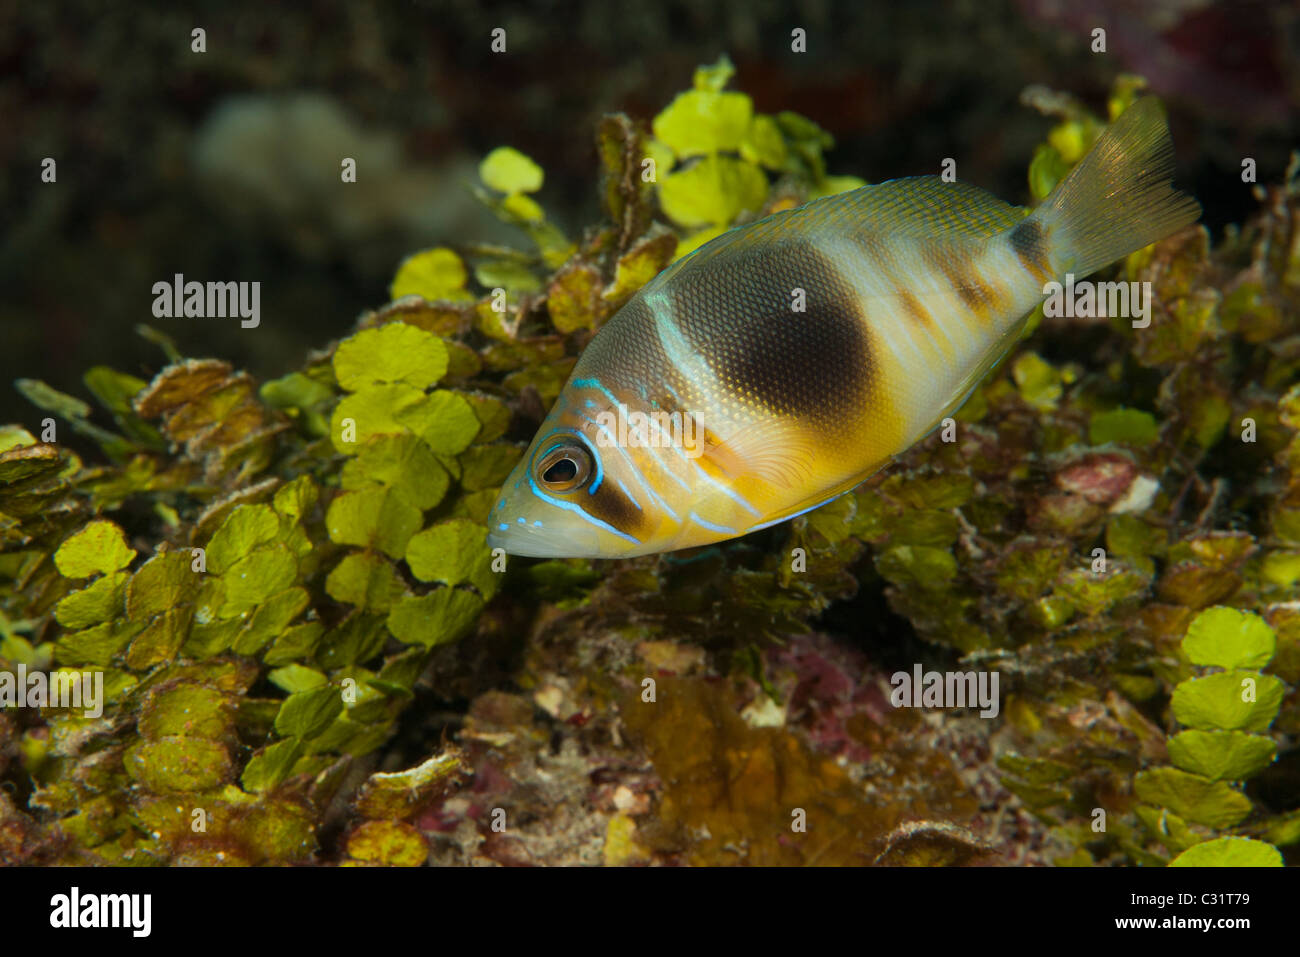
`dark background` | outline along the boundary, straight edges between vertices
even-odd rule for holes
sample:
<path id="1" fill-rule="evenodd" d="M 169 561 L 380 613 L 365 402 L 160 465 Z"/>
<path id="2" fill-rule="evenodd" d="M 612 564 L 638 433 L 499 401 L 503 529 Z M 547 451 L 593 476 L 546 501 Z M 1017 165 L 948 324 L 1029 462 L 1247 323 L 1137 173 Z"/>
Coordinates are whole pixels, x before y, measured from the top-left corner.
<path id="1" fill-rule="evenodd" d="M 829 169 L 877 180 L 937 170 L 942 157 L 956 157 L 959 176 L 1016 203 L 1028 201 L 1024 170 L 1051 122 L 1018 102 L 1023 87 L 1038 83 L 1077 94 L 1100 113 L 1113 77 L 1124 71 L 1143 73 L 1169 106 L 1183 183 L 1199 197 L 1215 236 L 1256 206 L 1239 174 L 1242 157 L 1255 157 L 1261 182 L 1277 182 L 1300 135 L 1300 14 L 1294 4 L 1163 0 L 997 0 L 942 3 L 784 2 L 548 2 L 266 3 L 0 2 L 0 419 L 36 428 L 41 416 L 11 388 L 15 377 L 34 377 L 86 398 L 79 376 L 101 362 L 147 378 L 165 363 L 161 351 L 132 331 L 147 322 L 174 337 L 185 355 L 224 357 L 262 377 L 279 376 L 349 328 L 360 311 L 386 302 L 388 281 L 403 255 L 429 245 L 487 240 L 522 243 L 467 197 L 478 158 L 497 145 L 512 145 L 535 158 L 547 173 L 539 201 L 572 236 L 598 216 L 592 127 L 602 113 L 619 109 L 647 121 L 690 82 L 694 67 L 728 53 L 739 68 L 733 86 L 752 95 L 758 111 L 797 110 L 836 136 Z M 151 286 L 180 272 L 193 279 L 262 281 L 262 324 L 242 330 L 237 320 L 153 319 Z M 339 184 L 339 155 L 359 158 L 356 187 Z M 58 161 L 58 184 L 40 183 L 41 159 Z M 1108 53 L 1089 51 L 1091 29 L 1107 29 Z M 489 52 L 490 31 L 507 29 L 507 54 Z M 806 29 L 808 53 L 790 52 L 790 30 Z M 207 53 L 192 53 L 190 31 L 207 30 Z"/>

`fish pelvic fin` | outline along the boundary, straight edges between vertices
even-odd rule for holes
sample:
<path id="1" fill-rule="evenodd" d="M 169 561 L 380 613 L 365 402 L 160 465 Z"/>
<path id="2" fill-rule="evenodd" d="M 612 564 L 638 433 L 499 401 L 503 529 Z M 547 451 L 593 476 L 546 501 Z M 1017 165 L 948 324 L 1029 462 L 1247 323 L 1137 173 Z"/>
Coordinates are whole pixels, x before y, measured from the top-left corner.
<path id="1" fill-rule="evenodd" d="M 1093 147 L 1025 222 L 1011 234 L 1014 243 L 1049 259 L 1055 273 L 1071 272 L 1081 278 L 1198 220 L 1200 203 L 1173 187 L 1174 163 L 1173 146 L 1163 108 L 1155 98 L 1147 97 L 1137 100 L 1100 135 Z"/>

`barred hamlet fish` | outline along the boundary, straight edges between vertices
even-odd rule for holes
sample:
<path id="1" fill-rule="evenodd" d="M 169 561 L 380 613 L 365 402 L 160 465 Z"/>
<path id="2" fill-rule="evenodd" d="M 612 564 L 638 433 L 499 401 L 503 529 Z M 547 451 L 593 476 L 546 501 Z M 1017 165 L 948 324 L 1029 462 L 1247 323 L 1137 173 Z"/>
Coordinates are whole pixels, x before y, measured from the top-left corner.
<path id="1" fill-rule="evenodd" d="M 1200 206 L 1172 187 L 1172 142 L 1158 102 L 1145 98 L 1127 109 L 1045 201 L 1030 213 L 972 186 L 925 175 L 861 187 L 731 230 L 670 266 L 642 289 L 593 338 L 489 517 L 489 544 L 514 555 L 559 557 L 624 557 L 674 550 L 734 538 L 807 512 L 856 486 L 928 433 L 963 403 L 980 379 L 1011 349 L 1048 282 L 1088 274 L 1193 222 Z"/>

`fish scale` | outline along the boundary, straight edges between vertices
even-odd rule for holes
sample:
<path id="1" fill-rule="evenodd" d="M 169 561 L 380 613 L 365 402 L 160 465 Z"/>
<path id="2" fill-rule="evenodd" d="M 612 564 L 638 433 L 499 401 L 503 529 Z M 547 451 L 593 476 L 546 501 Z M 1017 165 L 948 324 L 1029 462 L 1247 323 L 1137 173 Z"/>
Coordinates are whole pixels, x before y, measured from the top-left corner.
<path id="1" fill-rule="evenodd" d="M 962 403 L 982 377 L 1015 345 L 1027 314 L 1045 297 L 1044 283 L 1072 270 L 1079 278 L 1196 220 L 1198 204 L 1172 188 L 1172 145 L 1159 104 L 1147 98 L 1132 105 L 1035 211 L 1015 208 L 976 187 L 928 176 L 895 180 L 828 197 L 730 231 L 673 264 L 640 290 L 592 339 L 489 517 L 489 543 L 515 555 L 615 557 L 654 553 L 729 539 L 801 514 L 852 488 L 915 443 Z"/>

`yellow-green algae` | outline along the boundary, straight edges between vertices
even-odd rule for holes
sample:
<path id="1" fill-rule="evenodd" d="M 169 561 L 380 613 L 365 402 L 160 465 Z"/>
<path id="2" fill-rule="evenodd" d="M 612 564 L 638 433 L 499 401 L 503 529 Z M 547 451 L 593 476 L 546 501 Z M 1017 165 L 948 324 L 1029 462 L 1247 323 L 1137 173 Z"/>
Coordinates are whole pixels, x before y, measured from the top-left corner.
<path id="1" fill-rule="evenodd" d="M 1300 614 L 1293 601 L 1300 570 L 1300 349 L 1296 349 L 1300 194 L 1294 167 L 1283 185 L 1260 193 L 1261 214 L 1214 248 L 1198 227 L 1128 257 L 1119 277 L 1153 283 L 1155 317 L 1144 331 L 1114 320 L 1083 329 L 1047 319 L 959 413 L 955 443 L 932 436 L 862 488 L 801 519 L 720 548 L 613 563 L 517 560 L 494 568 L 481 524 L 502 482 L 593 331 L 669 262 L 734 224 L 861 182 L 825 172 L 830 136 L 795 113 L 757 114 L 720 60 L 649 124 L 609 115 L 596 130 L 605 218 L 574 241 L 551 222 L 537 198 L 543 170 L 507 146 L 484 158 L 479 198 L 530 238 L 526 250 L 471 245 L 416 252 L 396 270 L 390 304 L 361 317 L 355 334 L 261 386 L 220 360 L 185 360 L 155 331 L 171 363 L 148 382 L 100 366 L 84 378 L 104 413 L 38 382 L 20 382 L 24 394 L 100 447 L 99 465 L 14 425 L 0 432 L 0 664 L 104 671 L 108 707 L 99 719 L 57 709 L 0 711 L 0 863 L 12 863 L 779 863 L 1277 863 L 1300 842 L 1294 771 L 1274 760 L 1278 743 L 1300 731 Z M 888 672 L 912 662 L 1000 671 L 1006 699 L 996 722 L 945 712 L 936 723 L 887 705 Z M 1060 119 L 1030 163 L 1029 193 L 1041 198 L 1093 141 L 1104 122 L 1068 97 L 1036 90 L 1026 100 Z M 1142 85 L 1123 77 L 1107 107 L 1113 120 Z"/>

